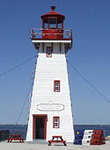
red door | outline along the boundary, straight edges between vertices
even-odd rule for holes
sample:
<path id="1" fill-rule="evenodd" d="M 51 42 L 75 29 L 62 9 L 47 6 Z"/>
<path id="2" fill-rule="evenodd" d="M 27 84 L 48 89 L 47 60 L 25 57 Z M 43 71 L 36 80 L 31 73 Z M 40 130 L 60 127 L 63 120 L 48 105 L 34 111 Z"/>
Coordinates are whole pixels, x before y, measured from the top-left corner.
<path id="1" fill-rule="evenodd" d="M 46 135 L 47 121 L 47 115 L 33 115 L 33 139 L 46 139 Z"/>

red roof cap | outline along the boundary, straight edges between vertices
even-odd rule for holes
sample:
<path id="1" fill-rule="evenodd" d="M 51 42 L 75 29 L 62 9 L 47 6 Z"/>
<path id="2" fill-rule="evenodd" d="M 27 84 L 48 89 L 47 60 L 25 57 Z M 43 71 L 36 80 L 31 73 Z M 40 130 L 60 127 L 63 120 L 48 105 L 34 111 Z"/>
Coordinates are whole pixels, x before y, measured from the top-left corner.
<path id="1" fill-rule="evenodd" d="M 61 14 L 56 12 L 55 9 L 56 7 L 55 6 L 51 6 L 52 11 L 41 16 L 42 19 L 46 17 L 52 16 L 56 16 L 62 18 L 64 21 L 65 17 L 65 16 Z"/>

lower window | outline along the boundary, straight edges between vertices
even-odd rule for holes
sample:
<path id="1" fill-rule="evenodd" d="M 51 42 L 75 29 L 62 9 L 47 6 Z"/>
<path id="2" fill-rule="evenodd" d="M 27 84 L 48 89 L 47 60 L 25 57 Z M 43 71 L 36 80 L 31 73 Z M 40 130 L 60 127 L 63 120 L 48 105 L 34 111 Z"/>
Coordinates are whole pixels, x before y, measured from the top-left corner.
<path id="1" fill-rule="evenodd" d="M 53 128 L 59 128 L 60 126 L 60 117 L 56 116 L 54 117 L 53 118 Z"/>

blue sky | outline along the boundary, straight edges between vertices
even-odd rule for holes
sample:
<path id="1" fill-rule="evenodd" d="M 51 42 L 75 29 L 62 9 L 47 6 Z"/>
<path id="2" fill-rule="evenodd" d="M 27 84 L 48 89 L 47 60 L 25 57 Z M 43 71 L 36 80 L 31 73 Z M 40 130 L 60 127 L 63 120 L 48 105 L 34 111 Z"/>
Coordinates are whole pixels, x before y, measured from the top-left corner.
<path id="1" fill-rule="evenodd" d="M 41 27 L 41 20 L 40 16 L 50 11 L 50 5 L 56 5 L 56 11 L 60 12 L 66 16 L 65 23 L 65 28 L 72 28 L 73 34 L 73 46 L 72 50 L 68 52 L 68 56 L 67 59 L 105 96 L 110 100 L 110 33 L 110 0 L 18 0 L 1 0 L 0 3 L 0 74 L 30 58 L 37 54 L 31 42 L 30 37 L 30 29 L 34 27 L 39 28 Z M 74 121 L 75 124 L 110 124 L 110 103 L 106 102 L 103 98 L 82 79 L 79 74 L 68 65 L 72 102 Z M 4 75 L 0 77 L 0 124 L 9 124 L 15 123 L 26 97 L 31 84 L 33 83 L 32 76 L 32 72 L 35 67 L 36 60 L 34 58 L 32 61 L 28 62 L 15 70 Z M 18 123 L 27 123 L 28 114 L 29 108 L 28 109 L 29 104 L 27 102 L 24 108 Z"/>

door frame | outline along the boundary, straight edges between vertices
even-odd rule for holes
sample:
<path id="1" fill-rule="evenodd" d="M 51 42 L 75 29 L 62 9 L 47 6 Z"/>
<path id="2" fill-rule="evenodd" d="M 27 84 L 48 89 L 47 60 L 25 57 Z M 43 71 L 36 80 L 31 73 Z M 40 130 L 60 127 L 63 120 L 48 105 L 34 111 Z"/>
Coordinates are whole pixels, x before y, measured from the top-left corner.
<path id="1" fill-rule="evenodd" d="M 36 125 L 36 118 L 44 118 L 44 138 L 46 141 L 46 137 L 47 125 L 47 115 L 43 114 L 42 115 L 38 115 L 34 114 L 33 117 L 33 141 L 35 139 L 35 135 Z"/>

